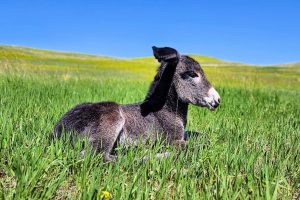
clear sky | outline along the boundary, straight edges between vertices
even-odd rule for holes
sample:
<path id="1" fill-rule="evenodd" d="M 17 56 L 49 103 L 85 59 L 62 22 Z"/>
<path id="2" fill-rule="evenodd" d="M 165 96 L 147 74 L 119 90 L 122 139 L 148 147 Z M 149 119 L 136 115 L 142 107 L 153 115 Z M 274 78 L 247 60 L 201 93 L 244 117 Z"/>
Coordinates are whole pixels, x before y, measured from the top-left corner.
<path id="1" fill-rule="evenodd" d="M 30 0 L 26 1 L 2 0 L 0 4 L 0 44 L 11 45 L 18 45 L 38 48 L 78 52 L 121 57 L 139 57 L 152 55 L 151 45 L 176 47 L 180 52 L 207 55 L 227 60 L 258 64 L 265 64 L 284 63 L 300 61 L 300 0 L 237 0 L 177 1 L 179 0 L 159 1 L 152 0 L 142 1 L 135 0 L 121 1 L 83 0 L 79 1 L 75 0 L 46 0 L 42 1 Z"/>

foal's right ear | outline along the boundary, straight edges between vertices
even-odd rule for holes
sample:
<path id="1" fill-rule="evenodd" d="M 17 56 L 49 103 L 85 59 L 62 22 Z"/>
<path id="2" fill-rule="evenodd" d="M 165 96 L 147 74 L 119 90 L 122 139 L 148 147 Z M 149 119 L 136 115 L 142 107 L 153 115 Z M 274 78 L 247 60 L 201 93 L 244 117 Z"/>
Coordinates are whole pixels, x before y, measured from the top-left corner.
<path id="1" fill-rule="evenodd" d="M 180 57 L 180 54 L 174 49 L 169 47 L 165 47 L 159 48 L 155 46 L 152 47 L 153 51 L 153 54 L 156 59 L 160 62 L 164 61 L 165 62 L 171 62 L 178 61 Z"/>

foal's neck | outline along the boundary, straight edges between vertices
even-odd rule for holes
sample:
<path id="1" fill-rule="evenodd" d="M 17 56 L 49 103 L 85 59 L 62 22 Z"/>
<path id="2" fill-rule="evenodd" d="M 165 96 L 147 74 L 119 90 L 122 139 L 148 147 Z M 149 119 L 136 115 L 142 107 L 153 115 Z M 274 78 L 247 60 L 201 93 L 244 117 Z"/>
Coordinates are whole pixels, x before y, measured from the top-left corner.
<path id="1" fill-rule="evenodd" d="M 188 107 L 188 103 L 184 103 L 181 101 L 180 100 L 174 86 L 171 86 L 166 102 L 166 103 L 163 109 L 167 109 L 169 112 L 173 113 L 183 121 L 184 127 L 186 126 L 187 120 Z"/>

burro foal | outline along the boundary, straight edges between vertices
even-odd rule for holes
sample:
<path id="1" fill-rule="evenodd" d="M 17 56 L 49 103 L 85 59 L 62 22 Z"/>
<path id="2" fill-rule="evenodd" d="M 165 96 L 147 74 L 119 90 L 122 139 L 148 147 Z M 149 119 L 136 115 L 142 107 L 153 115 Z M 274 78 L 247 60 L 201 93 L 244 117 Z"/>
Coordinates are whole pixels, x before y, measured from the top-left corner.
<path id="1" fill-rule="evenodd" d="M 76 106 L 64 114 L 54 128 L 53 137 L 60 137 L 64 131 L 83 136 L 87 136 L 89 143 L 97 153 L 103 153 L 103 157 L 105 161 L 115 160 L 116 156 L 111 154 L 117 143 L 135 144 L 139 141 L 154 141 L 159 137 L 168 144 L 173 144 L 177 146 L 185 146 L 184 133 L 187 120 L 188 109 L 188 105 L 192 104 L 213 110 L 220 104 L 220 96 L 207 79 L 199 63 L 189 56 L 181 55 L 174 49 L 166 47 L 162 48 L 153 47 L 154 56 L 160 63 L 157 73 L 151 85 L 147 95 L 145 101 L 133 104 L 121 105 L 114 102 L 83 103 Z"/>

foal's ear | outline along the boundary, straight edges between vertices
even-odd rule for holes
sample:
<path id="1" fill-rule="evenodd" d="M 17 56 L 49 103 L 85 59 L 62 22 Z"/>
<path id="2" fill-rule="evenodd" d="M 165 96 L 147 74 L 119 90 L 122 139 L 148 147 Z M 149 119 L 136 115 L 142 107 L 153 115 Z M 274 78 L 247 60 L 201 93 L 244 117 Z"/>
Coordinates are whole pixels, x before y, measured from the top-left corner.
<path id="1" fill-rule="evenodd" d="M 156 59 L 160 62 L 165 62 L 162 64 L 160 64 L 165 66 L 164 68 L 160 68 L 161 71 L 157 73 L 161 75 L 160 76 L 156 75 L 156 77 L 151 86 L 147 96 L 146 97 L 144 101 L 141 105 L 141 112 L 142 116 L 146 116 L 151 112 L 155 112 L 161 109 L 164 105 L 167 99 L 167 98 L 175 72 L 180 56 L 178 52 L 174 49 L 169 47 L 159 48 L 153 46 L 153 52 Z"/>
<path id="2" fill-rule="evenodd" d="M 178 61 L 180 57 L 180 54 L 173 48 L 167 47 L 163 47 L 159 48 L 155 46 L 152 47 L 153 51 L 153 54 L 156 59 L 160 62 L 165 61 L 163 62 L 167 62 Z"/>

